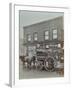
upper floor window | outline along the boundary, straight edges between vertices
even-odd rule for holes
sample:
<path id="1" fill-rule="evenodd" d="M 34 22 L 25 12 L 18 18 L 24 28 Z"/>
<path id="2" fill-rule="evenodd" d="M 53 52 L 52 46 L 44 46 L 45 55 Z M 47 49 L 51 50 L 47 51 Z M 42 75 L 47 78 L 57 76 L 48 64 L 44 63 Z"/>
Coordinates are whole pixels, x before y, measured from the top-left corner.
<path id="1" fill-rule="evenodd" d="M 34 34 L 34 40 L 37 41 L 38 39 L 38 33 L 36 31 Z"/>
<path id="2" fill-rule="evenodd" d="M 29 41 L 31 41 L 31 36 L 32 35 L 28 34 L 27 39 Z"/>
<path id="3" fill-rule="evenodd" d="M 56 29 L 54 30 L 53 31 L 53 39 L 57 39 L 57 29 Z"/>
<path id="4" fill-rule="evenodd" d="M 48 40 L 49 38 L 49 31 L 45 31 L 45 40 Z"/>

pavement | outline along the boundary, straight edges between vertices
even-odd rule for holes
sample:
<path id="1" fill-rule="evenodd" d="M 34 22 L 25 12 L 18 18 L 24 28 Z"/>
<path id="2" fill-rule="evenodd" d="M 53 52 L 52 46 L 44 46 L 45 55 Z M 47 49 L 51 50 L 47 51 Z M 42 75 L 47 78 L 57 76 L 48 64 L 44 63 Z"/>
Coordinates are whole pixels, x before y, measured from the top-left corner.
<path id="1" fill-rule="evenodd" d="M 27 79 L 40 78 L 50 78 L 59 77 L 63 77 L 63 76 L 58 74 L 54 71 L 55 72 L 50 72 L 43 70 L 42 71 L 36 70 L 31 70 L 24 68 L 23 69 L 23 64 L 20 59 L 19 66 L 19 79 Z"/>

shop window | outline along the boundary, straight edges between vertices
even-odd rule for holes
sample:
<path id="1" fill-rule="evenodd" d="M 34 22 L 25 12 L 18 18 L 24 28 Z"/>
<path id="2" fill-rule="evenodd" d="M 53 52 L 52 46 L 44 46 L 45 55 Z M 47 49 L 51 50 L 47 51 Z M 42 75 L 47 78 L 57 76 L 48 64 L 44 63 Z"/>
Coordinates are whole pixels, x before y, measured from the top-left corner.
<path id="1" fill-rule="evenodd" d="M 49 47 L 49 45 L 44 46 L 46 47 L 47 50 Z"/>

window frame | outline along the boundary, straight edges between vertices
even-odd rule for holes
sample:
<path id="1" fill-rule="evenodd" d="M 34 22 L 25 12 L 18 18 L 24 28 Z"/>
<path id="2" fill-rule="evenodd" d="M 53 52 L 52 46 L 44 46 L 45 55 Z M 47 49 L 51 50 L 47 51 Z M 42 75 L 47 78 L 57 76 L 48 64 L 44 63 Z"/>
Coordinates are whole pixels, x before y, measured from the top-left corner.
<path id="1" fill-rule="evenodd" d="M 27 34 L 27 41 L 30 42 L 31 42 L 32 38 L 31 34 Z M 28 36 L 30 35 L 31 36 L 31 40 L 28 40 Z"/>
<path id="2" fill-rule="evenodd" d="M 59 29 L 55 28 L 53 29 L 52 30 L 52 39 L 54 40 L 58 40 L 58 30 Z M 54 38 L 53 35 L 54 35 L 53 32 L 55 30 L 57 30 L 57 38 Z"/>
<path id="3" fill-rule="evenodd" d="M 46 41 L 50 39 L 50 31 L 48 30 L 47 30 L 45 31 L 44 31 L 44 39 Z M 45 37 L 46 36 L 45 34 L 45 32 L 46 32 L 48 31 L 48 36 L 48 39 L 45 39 Z"/>
<path id="4" fill-rule="evenodd" d="M 33 39 L 34 41 L 38 41 L 38 32 L 34 32 L 33 35 Z M 35 34 L 37 34 L 37 40 L 35 40 Z"/>
<path id="5" fill-rule="evenodd" d="M 45 49 L 50 49 L 49 48 L 49 44 L 46 44 L 45 45 Z M 48 45 L 48 48 L 46 46 L 47 45 Z"/>

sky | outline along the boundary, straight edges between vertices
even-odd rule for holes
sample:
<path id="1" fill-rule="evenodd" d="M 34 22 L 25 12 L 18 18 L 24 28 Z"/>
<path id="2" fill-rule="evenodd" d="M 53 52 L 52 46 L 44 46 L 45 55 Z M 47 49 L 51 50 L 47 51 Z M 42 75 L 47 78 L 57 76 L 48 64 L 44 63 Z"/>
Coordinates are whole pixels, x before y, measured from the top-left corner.
<path id="1" fill-rule="evenodd" d="M 20 13 L 20 19 L 22 20 L 20 20 L 23 25 L 24 23 L 24 26 L 26 26 L 36 23 L 47 20 L 60 16 L 63 16 L 63 13 L 57 12 L 46 12 L 42 11 L 44 12 L 40 12 L 36 11 L 38 12 L 31 11 L 27 11 L 21 10 Z"/>

